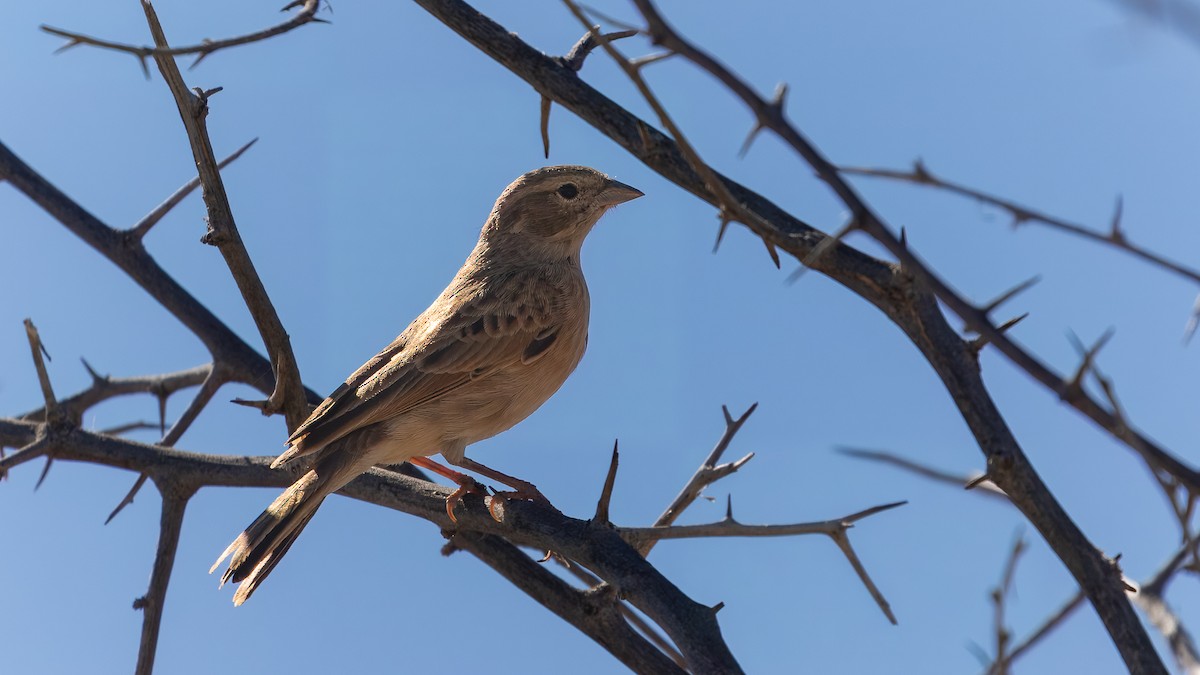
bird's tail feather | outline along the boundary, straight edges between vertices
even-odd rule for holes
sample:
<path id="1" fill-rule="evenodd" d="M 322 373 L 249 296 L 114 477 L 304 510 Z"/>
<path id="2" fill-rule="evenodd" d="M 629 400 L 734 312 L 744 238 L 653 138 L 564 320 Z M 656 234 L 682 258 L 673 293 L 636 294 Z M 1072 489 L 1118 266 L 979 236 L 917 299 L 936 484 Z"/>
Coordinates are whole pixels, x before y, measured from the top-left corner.
<path id="1" fill-rule="evenodd" d="M 358 472 L 326 470 L 333 467 L 318 467 L 309 471 L 289 487 L 249 526 L 229 545 L 210 569 L 210 573 L 216 570 L 226 558 L 230 558 L 229 566 L 222 576 L 221 585 L 229 581 L 240 584 L 234 596 L 234 604 L 239 605 L 246 601 L 275 567 L 310 520 L 326 497 L 354 477 Z"/>

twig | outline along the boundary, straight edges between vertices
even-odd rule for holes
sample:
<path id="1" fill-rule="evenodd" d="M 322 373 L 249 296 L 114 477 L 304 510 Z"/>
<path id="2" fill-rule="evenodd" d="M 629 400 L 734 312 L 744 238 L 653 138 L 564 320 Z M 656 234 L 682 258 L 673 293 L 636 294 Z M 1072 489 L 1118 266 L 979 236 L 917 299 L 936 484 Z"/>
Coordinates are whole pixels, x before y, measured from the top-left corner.
<path id="1" fill-rule="evenodd" d="M 301 10 L 285 22 L 260 31 L 241 36 L 218 40 L 205 40 L 198 44 L 185 47 L 172 48 L 164 46 L 153 47 L 131 45 L 102 39 L 42 24 L 41 31 L 64 38 L 69 41 L 55 52 L 58 53 L 79 45 L 88 45 L 128 53 L 137 57 L 148 77 L 145 61 L 148 57 L 165 56 L 171 57 L 190 54 L 199 54 L 191 67 L 195 67 L 207 56 L 222 49 L 257 42 L 292 30 L 310 22 L 326 23 L 314 16 L 320 7 L 320 0 L 305 0 L 301 2 L 291 2 L 284 8 L 285 10 L 300 6 Z"/>
<path id="2" fill-rule="evenodd" d="M 1012 217 L 1014 226 L 1034 223 L 1112 247 L 1194 282 L 1200 285 L 1200 272 L 1182 264 L 1130 242 L 1120 227 L 1121 200 L 1118 200 L 1114 218 L 1108 232 L 1101 232 L 1087 226 L 1054 216 L 983 191 L 944 179 L 932 174 L 922 161 L 917 160 L 910 171 L 882 168 L 838 166 L 838 171 L 845 174 L 891 179 L 930 187 L 969 198 L 1003 210 Z"/>
<path id="3" fill-rule="evenodd" d="M 308 415 L 309 411 L 302 382 L 289 339 L 239 234 L 206 129 L 207 99 L 212 92 L 197 91 L 196 95 L 188 90 L 173 57 L 155 53 L 154 59 L 174 98 L 185 127 L 198 169 L 208 216 L 209 229 L 202 240 L 218 247 L 238 286 L 268 351 L 276 378 L 275 387 L 270 396 L 268 413 L 283 412 L 290 430 L 294 430 Z M 143 0 L 143 9 L 156 46 L 161 49 L 170 48 L 154 10 L 149 0 Z"/>
<path id="4" fill-rule="evenodd" d="M 964 475 L 944 471 L 890 452 L 847 447 L 838 447 L 837 451 L 845 455 L 859 459 L 890 465 L 920 476 L 945 484 L 961 488 L 979 479 L 981 475 Z M 993 497 L 1009 502 L 1007 495 L 988 479 L 974 486 L 978 489 L 978 493 Z"/>
<path id="5" fill-rule="evenodd" d="M 141 240 L 163 217 L 201 184 L 200 176 L 196 176 L 179 188 L 127 231 L 132 236 Z M 217 168 L 221 170 L 237 159 L 246 151 L 256 143 L 258 139 L 256 138 L 248 142 L 218 163 Z"/>
<path id="6" fill-rule="evenodd" d="M 57 407 L 67 419 L 77 424 L 81 424 L 84 414 L 92 407 L 115 397 L 138 393 L 149 393 L 160 397 L 169 396 L 183 389 L 202 384 L 212 371 L 212 364 L 206 364 L 183 370 L 168 373 L 119 378 L 99 375 L 85 360 L 84 365 L 92 377 L 92 385 L 58 402 Z M 44 417 L 46 411 L 44 407 L 18 415 L 19 419 L 33 420 Z M 108 431 L 105 433 L 121 433 L 121 431 Z"/>
<path id="7" fill-rule="evenodd" d="M 635 35 L 637 31 L 629 30 L 610 33 L 602 35 L 598 32 L 600 26 L 594 26 L 591 30 L 579 39 L 564 58 L 559 59 L 561 64 L 573 72 L 578 73 L 582 68 L 585 60 L 590 53 L 601 44 Z M 550 149 L 549 128 L 549 120 L 553 101 L 548 97 L 542 95 L 540 105 L 540 129 L 545 157 L 549 158 Z"/>
<path id="8" fill-rule="evenodd" d="M 717 464 L 738 432 L 758 406 L 755 402 L 737 420 L 733 419 L 726 406 L 721 406 L 725 422 L 725 430 L 715 446 L 680 492 L 653 524 L 655 528 L 671 526 L 678 518 L 699 496 L 705 487 L 722 478 L 735 472 L 755 455 L 750 453 L 733 463 Z M 647 539 L 636 546 L 643 556 L 647 556 L 656 543 L 658 539 Z"/>
<path id="9" fill-rule="evenodd" d="M 846 531 L 857 521 L 869 516 L 898 507 L 907 503 L 903 501 L 876 506 L 838 519 L 817 522 L 771 525 L 747 525 L 737 522 L 732 516 L 731 507 L 728 511 L 724 520 L 706 524 L 645 527 L 618 527 L 618 533 L 640 551 L 646 543 L 672 539 L 730 537 L 758 537 L 791 536 L 810 534 L 824 534 L 831 537 L 842 551 L 877 604 L 892 624 L 896 624 L 896 619 L 887 601 L 871 579 L 851 546 Z"/>

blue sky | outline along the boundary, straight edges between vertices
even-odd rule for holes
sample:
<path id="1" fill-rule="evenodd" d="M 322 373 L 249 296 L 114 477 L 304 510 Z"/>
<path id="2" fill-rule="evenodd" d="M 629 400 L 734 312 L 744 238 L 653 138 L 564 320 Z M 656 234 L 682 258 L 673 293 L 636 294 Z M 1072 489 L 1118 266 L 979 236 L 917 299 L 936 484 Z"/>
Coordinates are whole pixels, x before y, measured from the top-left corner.
<path id="1" fill-rule="evenodd" d="M 593 309 L 589 354 L 566 386 L 525 424 L 470 449 L 471 457 L 536 483 L 568 515 L 591 514 L 615 437 L 624 451 L 612 509 L 617 524 L 648 525 L 691 474 L 722 431 L 720 407 L 760 406 L 729 452 L 757 457 L 687 513 L 687 523 L 718 519 L 731 492 L 738 519 L 751 523 L 821 520 L 897 499 L 911 504 L 860 523 L 851 538 L 901 622 L 889 626 L 832 543 L 820 538 L 664 542 L 652 562 L 699 602 L 726 604 L 720 616 L 726 638 L 748 672 L 971 672 L 979 666 L 966 645 L 991 643 L 988 592 L 1018 531 L 1034 539 L 1019 569 L 1009 623 L 1022 636 L 1073 593 L 1069 575 L 1012 508 L 837 455 L 837 445 L 887 449 L 964 474 L 982 467 L 981 455 L 931 369 L 881 313 L 816 273 L 790 286 L 753 238 L 736 226 L 714 256 L 715 214 L 560 108 L 553 111 L 551 163 L 591 164 L 648 195 L 606 216 L 583 250 Z M 1200 145 L 1200 49 L 1103 1 L 770 3 L 661 3 L 666 16 L 765 93 L 788 81 L 790 116 L 834 162 L 901 167 L 921 156 L 934 172 L 1102 228 L 1119 193 L 1131 238 L 1193 264 L 1200 242 L 1194 188 Z M 328 392 L 433 300 L 466 256 L 496 195 L 513 177 L 543 164 L 534 91 L 411 3 L 336 4 L 332 22 L 215 55 L 185 76 L 191 86 L 225 87 L 213 100 L 208 127 L 219 156 L 258 136 L 261 141 L 224 175 L 244 240 L 288 330 L 307 384 Z M 189 504 L 157 659 L 161 673 L 425 670 L 478 662 L 502 673 L 537 667 L 600 674 L 620 669 L 607 654 L 465 554 L 441 558 L 442 537 L 426 522 L 341 498 L 329 500 L 255 599 L 237 610 L 205 570 L 233 536 L 271 500 L 273 490 L 204 489 Z M 1151 436 L 1195 464 L 1197 351 L 1180 339 L 1197 288 L 1118 253 L 1031 226 L 1013 233 L 1003 213 L 928 190 L 862 179 L 855 182 L 889 223 L 906 226 L 912 246 L 968 297 L 984 301 L 1036 273 L 1044 280 L 1005 309 L 1032 313 L 1014 336 L 1064 373 L 1077 363 L 1068 331 L 1090 342 L 1111 326 L 1117 333 L 1100 360 L 1133 420 Z M 138 44 L 149 40 L 139 4 L 51 0 L 8 7 L 0 44 L 0 140 L 110 226 L 129 226 L 191 176 L 192 159 L 170 95 L 157 76 L 146 82 L 132 57 L 80 47 L 57 56 L 41 22 Z M 0 489 L 6 589 L 0 620 L 12 672 L 129 672 L 142 620 L 129 603 L 145 591 L 157 535 L 158 496 L 149 488 L 109 526 L 101 524 L 134 477 L 108 468 L 58 463 L 36 495 L 37 465 L 24 465 Z M 0 320 L 0 415 L 36 407 L 40 396 L 19 320 L 33 317 L 53 357 L 51 376 L 62 395 L 88 384 L 79 356 L 108 374 L 129 375 L 188 368 L 207 360 L 201 345 L 122 274 L 8 186 L 0 184 L 0 229 L 8 250 Z M 1134 456 L 989 350 L 982 363 L 991 392 L 1035 466 L 1093 542 L 1145 579 L 1173 552 L 1178 536 L 1165 503 Z M 651 84 L 710 164 L 829 232 L 845 221 L 844 208 L 781 143 L 764 134 L 744 160 L 735 156 L 752 117 L 706 75 L 674 59 L 646 70 Z M 146 244 L 169 271 L 253 345 L 259 339 L 216 250 L 201 245 L 203 204 L 193 195 L 152 231 Z M 230 454 L 275 454 L 282 446 L 284 423 L 224 402 L 253 392 L 229 386 L 178 445 Z M 1119 658 L 1088 608 L 1020 663 L 1022 672 L 1123 672 Z M 159 14 L 174 44 L 250 31 L 278 19 L 273 6 L 160 2 Z M 545 52 L 564 53 L 583 31 L 560 4 L 489 2 L 474 5 Z M 581 75 L 646 120 L 653 117 L 616 66 L 597 53 Z M 149 396 L 96 407 L 85 423 L 95 429 L 156 415 Z M 1193 624 L 1200 595 L 1188 579 L 1173 585 L 1170 598 Z M 625 2 L 595 2 L 609 14 L 633 18 Z M 635 38 L 622 45 L 632 55 L 653 50 Z"/>

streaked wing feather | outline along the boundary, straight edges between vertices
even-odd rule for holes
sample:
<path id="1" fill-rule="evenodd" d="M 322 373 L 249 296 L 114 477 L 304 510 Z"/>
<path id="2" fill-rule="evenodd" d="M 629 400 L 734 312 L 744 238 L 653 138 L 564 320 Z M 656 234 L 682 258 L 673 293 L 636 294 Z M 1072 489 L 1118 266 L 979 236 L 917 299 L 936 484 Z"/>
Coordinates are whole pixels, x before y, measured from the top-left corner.
<path id="1" fill-rule="evenodd" d="M 422 339 L 405 340 L 419 319 L 387 348 L 361 368 L 329 397 L 297 431 L 289 441 L 300 450 L 294 456 L 307 455 L 355 429 L 406 413 L 416 407 L 437 399 L 505 365 L 517 362 L 531 363 L 552 344 L 557 327 L 548 321 L 551 314 L 545 298 L 525 297 L 515 305 L 494 293 L 480 292 L 449 317 L 433 317 L 434 325 L 426 330 Z M 537 287 L 523 279 L 509 279 L 495 286 Z"/>

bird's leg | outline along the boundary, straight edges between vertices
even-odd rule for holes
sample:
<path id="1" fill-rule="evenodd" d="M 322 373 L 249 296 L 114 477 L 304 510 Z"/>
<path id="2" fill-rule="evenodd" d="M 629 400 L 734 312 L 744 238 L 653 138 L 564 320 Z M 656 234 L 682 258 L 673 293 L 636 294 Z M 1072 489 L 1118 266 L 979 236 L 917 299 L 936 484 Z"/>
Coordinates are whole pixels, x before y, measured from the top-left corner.
<path id="1" fill-rule="evenodd" d="M 498 492 L 492 496 L 489 506 L 489 511 L 495 520 L 500 521 L 495 509 L 500 499 L 510 500 L 517 499 L 534 501 L 550 507 L 554 508 L 547 498 L 531 483 L 521 480 L 485 466 L 466 457 L 455 460 L 447 459 L 453 464 L 461 468 L 469 470 L 513 488 L 509 491 Z"/>
<path id="2" fill-rule="evenodd" d="M 415 457 L 408 460 L 412 464 L 429 470 L 455 482 L 459 487 L 446 498 L 446 510 L 451 521 L 457 523 L 457 519 L 453 512 L 455 505 L 461 502 L 464 496 L 470 493 L 474 493 L 486 497 L 488 491 L 473 478 L 465 474 L 453 470 L 425 457 Z"/>

